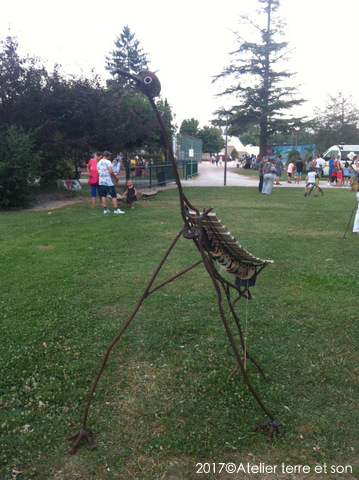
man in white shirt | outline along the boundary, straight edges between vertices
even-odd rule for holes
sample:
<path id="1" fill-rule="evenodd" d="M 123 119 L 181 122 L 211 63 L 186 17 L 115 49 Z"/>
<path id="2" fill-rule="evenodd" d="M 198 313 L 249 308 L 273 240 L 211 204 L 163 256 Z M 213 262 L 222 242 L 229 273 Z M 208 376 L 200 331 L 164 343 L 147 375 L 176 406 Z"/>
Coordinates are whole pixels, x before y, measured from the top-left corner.
<path id="1" fill-rule="evenodd" d="M 321 155 L 316 159 L 315 168 L 315 172 L 321 175 L 322 177 L 323 171 L 323 167 L 325 166 L 325 162 Z"/>
<path id="2" fill-rule="evenodd" d="M 99 176 L 99 181 L 98 190 L 100 198 L 100 202 L 104 209 L 104 214 L 111 213 L 107 208 L 106 202 L 107 194 L 111 195 L 114 208 L 114 214 L 120 214 L 125 213 L 118 208 L 117 196 L 112 178 L 113 178 L 118 182 L 118 178 L 113 170 L 111 161 L 110 160 L 112 154 L 108 151 L 103 152 L 103 157 L 97 164 L 97 168 Z"/>

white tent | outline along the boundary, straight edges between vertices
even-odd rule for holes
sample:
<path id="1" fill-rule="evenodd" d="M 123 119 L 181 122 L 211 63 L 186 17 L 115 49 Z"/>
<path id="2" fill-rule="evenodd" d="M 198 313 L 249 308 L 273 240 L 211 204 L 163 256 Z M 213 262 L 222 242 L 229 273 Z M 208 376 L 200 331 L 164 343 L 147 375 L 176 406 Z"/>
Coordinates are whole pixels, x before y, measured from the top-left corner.
<path id="1" fill-rule="evenodd" d="M 228 155 L 231 155 L 232 150 L 235 148 L 239 154 L 240 155 L 246 154 L 251 155 L 253 154 L 257 156 L 259 153 L 259 147 L 257 147 L 252 145 L 248 145 L 244 146 L 238 137 L 230 137 L 229 139 L 228 137 L 227 147 L 227 151 Z M 225 148 L 221 152 L 224 156 L 225 152 Z"/>

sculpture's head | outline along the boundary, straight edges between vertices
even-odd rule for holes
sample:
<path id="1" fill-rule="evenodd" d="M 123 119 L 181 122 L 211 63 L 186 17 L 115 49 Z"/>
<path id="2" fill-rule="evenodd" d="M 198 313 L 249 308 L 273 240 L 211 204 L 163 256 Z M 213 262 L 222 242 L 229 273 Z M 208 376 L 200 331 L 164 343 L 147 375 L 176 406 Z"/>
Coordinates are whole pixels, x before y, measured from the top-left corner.
<path id="1" fill-rule="evenodd" d="M 126 71 L 118 69 L 113 72 L 113 74 L 118 74 L 124 76 L 133 80 L 137 83 L 138 88 L 146 95 L 151 98 L 155 97 L 159 95 L 161 90 L 161 86 L 160 82 L 157 77 L 153 72 L 146 70 L 140 72 L 136 75 Z"/>
<path id="2" fill-rule="evenodd" d="M 155 97 L 159 95 L 161 90 L 161 86 L 160 82 L 155 74 L 147 70 L 138 73 L 137 77 L 141 80 L 138 82 L 139 88 L 141 88 L 146 94 L 152 96 L 150 97 Z"/>

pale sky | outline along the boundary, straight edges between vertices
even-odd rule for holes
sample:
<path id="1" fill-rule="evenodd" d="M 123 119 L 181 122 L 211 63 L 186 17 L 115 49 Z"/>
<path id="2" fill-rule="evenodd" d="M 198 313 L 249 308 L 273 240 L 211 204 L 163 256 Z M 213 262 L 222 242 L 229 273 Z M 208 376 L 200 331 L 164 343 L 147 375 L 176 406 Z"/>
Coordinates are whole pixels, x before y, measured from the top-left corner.
<path id="1" fill-rule="evenodd" d="M 0 20 L 0 35 L 2 39 L 9 33 L 18 37 L 21 55 L 27 53 L 45 60 L 50 71 L 54 62 L 61 63 L 64 72 L 75 73 L 82 71 L 87 75 L 92 68 L 104 78 L 109 75 L 105 70 L 105 58 L 114 48 L 114 41 L 127 24 L 148 56 L 151 70 L 156 71 L 162 85 L 162 97 L 167 99 L 171 105 L 178 127 L 184 119 L 195 118 L 200 121 L 200 126 L 208 125 L 214 111 L 231 100 L 214 96 L 222 91 L 220 84 L 211 84 L 212 77 L 221 72 L 229 63 L 229 54 L 236 46 L 234 32 L 239 31 L 239 16 L 244 13 L 255 14 L 259 3 L 255 0 L 223 0 L 219 3 L 206 0 L 183 0 L 177 3 L 166 0 L 137 0 L 117 1 L 65 0 L 56 3 L 43 0 L 14 0 L 3 5 Z M 312 116 L 314 107 L 324 108 L 329 95 L 336 97 L 340 92 L 359 106 L 357 43 L 359 32 L 359 0 L 342 0 L 338 2 L 323 0 L 282 0 L 280 14 L 287 24 L 284 38 L 294 50 L 290 61 L 285 64 L 286 69 L 297 74 L 294 84 L 299 86 L 299 96 L 308 100 L 295 114 Z"/>

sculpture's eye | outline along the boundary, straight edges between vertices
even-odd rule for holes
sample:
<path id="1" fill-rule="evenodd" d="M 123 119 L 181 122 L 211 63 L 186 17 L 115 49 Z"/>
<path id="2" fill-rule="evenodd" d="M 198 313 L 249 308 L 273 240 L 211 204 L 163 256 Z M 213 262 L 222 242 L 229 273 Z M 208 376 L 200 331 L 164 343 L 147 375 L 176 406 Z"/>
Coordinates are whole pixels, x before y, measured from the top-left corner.
<path id="1" fill-rule="evenodd" d="M 160 82 L 155 74 L 149 71 L 143 71 L 138 73 L 137 77 L 141 79 L 143 83 L 142 82 L 142 87 L 145 89 L 146 93 L 150 94 L 153 98 L 154 97 L 159 95 L 161 90 L 161 86 Z"/>

